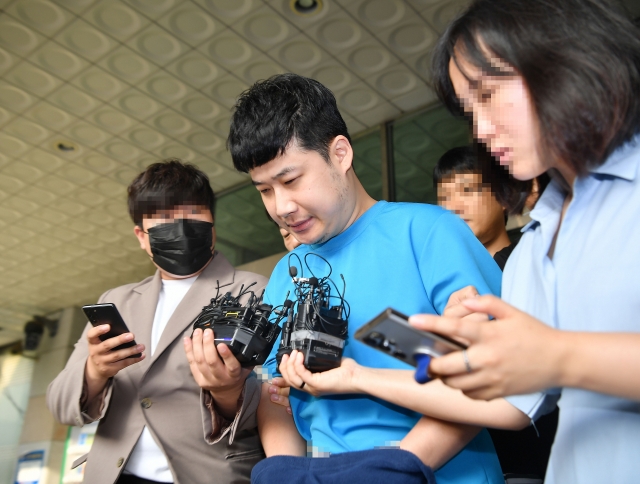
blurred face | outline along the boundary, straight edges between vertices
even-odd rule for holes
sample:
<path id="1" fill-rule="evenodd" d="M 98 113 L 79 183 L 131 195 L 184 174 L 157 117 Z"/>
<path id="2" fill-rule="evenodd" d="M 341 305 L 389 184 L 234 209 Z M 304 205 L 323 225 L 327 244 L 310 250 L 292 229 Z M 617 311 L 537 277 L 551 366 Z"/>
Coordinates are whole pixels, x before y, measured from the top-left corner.
<path id="1" fill-rule="evenodd" d="M 149 241 L 149 237 L 148 230 L 156 225 L 170 223 L 180 219 L 190 219 L 213 223 L 213 218 L 209 207 L 204 206 L 186 205 L 182 205 L 170 210 L 162 211 L 158 211 L 152 215 L 143 217 L 141 229 L 137 224 L 134 228 L 134 232 L 139 241 L 141 249 L 145 250 L 149 257 L 153 259 L 153 255 Z M 190 277 L 200 273 L 204 268 L 196 273 L 185 276 L 178 276 L 171 274 L 159 267 L 154 263 L 161 273 L 162 279 L 178 279 Z M 213 240 L 212 251 L 215 245 L 216 237 L 215 228 L 212 228 L 212 238 Z"/>
<path id="2" fill-rule="evenodd" d="M 288 251 L 292 251 L 301 244 L 287 229 L 280 227 L 279 230 L 283 238 L 284 244 L 287 250 Z"/>
<path id="3" fill-rule="evenodd" d="M 552 166 L 540 156 L 539 150 L 537 121 L 528 91 L 523 79 L 514 69 L 498 59 L 492 61 L 496 67 L 513 75 L 501 76 L 491 76 L 472 64 L 456 49 L 456 57 L 451 59 L 449 66 L 449 75 L 456 93 L 465 111 L 472 115 L 473 119 L 475 137 L 486 145 L 493 155 L 516 179 L 527 180 L 539 175 Z"/>
<path id="4" fill-rule="evenodd" d="M 495 198 L 490 188 L 482 185 L 482 179 L 480 174 L 472 173 L 459 173 L 442 179 L 437 188 L 438 204 L 444 208 L 458 214 L 469 226 L 480 241 L 484 244 L 491 240 L 496 233 L 504 230 L 504 209 Z"/>
<path id="5" fill-rule="evenodd" d="M 345 230 L 351 222 L 355 207 L 355 195 L 350 187 L 347 174 L 350 168 L 353 154 L 348 140 L 342 136 L 337 136 L 329 147 L 329 164 L 318 152 L 301 150 L 293 142 L 286 150 L 284 154 L 259 167 L 252 169 L 250 173 L 253 183 L 260 193 L 266 208 L 272 219 L 289 232 L 302 244 L 312 244 L 324 242 Z"/>

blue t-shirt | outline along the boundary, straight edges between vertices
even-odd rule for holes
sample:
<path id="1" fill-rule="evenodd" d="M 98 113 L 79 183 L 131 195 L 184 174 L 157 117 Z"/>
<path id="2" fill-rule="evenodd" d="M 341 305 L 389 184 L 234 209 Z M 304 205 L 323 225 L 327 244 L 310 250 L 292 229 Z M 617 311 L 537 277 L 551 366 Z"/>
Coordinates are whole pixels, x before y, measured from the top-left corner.
<path id="1" fill-rule="evenodd" d="M 293 296 L 294 286 L 288 272 L 289 260 L 298 267 L 298 277 L 322 277 L 328 275 L 328 266 L 320 257 L 306 256 L 312 275 L 304 263 L 306 253 L 319 254 L 330 263 L 332 270 L 331 278 L 342 292 L 341 273 L 346 281 L 345 298 L 350 307 L 348 338 L 343 354 L 368 367 L 409 369 L 409 365 L 360 343 L 353 336 L 360 327 L 389 306 L 408 315 L 419 313 L 441 314 L 451 293 L 469 285 L 475 286 L 479 293 L 500 294 L 501 273 L 497 265 L 466 224 L 458 217 L 436 206 L 405 203 L 391 203 L 379 201 L 342 233 L 322 244 L 300 246 L 291 254 L 284 257 L 275 267 L 265 292 L 265 302 L 275 306 L 283 303 L 289 290 Z M 419 414 L 370 396 L 360 395 L 338 395 L 317 397 L 292 389 L 290 399 L 293 415 L 299 431 L 317 453 L 336 453 L 396 445 L 414 426 L 420 418 Z M 435 473 L 439 483 L 503 483 L 504 479 L 488 433 L 484 429 L 467 447 Z M 275 354 L 279 344 L 278 340 L 266 365 L 272 375 L 276 370 Z M 294 253 L 303 260 L 304 274 L 300 274 L 300 265 Z"/>

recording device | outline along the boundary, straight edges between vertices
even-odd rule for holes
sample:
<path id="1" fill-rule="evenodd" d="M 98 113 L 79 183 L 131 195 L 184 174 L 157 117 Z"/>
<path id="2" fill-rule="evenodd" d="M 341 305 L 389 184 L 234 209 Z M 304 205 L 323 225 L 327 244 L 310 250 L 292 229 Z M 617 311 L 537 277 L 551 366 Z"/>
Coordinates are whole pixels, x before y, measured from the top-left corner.
<path id="1" fill-rule="evenodd" d="M 99 336 L 100 340 L 103 341 L 130 332 L 128 328 L 115 305 L 111 303 L 89 305 L 81 307 L 83 310 L 90 322 L 94 327 L 106 324 L 110 324 L 110 330 L 105 334 Z M 136 346 L 135 340 L 133 340 L 122 344 L 112 349 L 112 351 L 115 351 Z M 141 353 L 128 356 L 127 358 L 139 358 Z"/>
<path id="2" fill-rule="evenodd" d="M 279 324 L 287 315 L 291 306 L 286 303 L 282 306 L 275 308 L 262 302 L 264 292 L 259 296 L 249 289 L 256 284 L 255 282 L 246 287 L 242 286 L 237 296 L 233 296 L 230 292 L 220 295 L 219 286 L 215 298 L 211 299 L 209 305 L 203 307 L 202 311 L 193 321 L 193 330 L 211 328 L 214 333 L 214 342 L 216 346 L 224 342 L 236 357 L 243 367 L 250 367 L 264 363 L 270 353 L 281 330 Z M 239 300 L 249 293 L 248 302 L 243 305 Z M 278 315 L 274 321 L 269 320 L 272 314 Z"/>
<path id="3" fill-rule="evenodd" d="M 290 354 L 294 349 L 304 354 L 304 366 L 312 372 L 320 372 L 339 367 L 347 337 L 349 310 L 349 306 L 345 299 L 346 283 L 342 274 L 343 288 L 342 295 L 330 277 L 332 269 L 328 261 L 315 253 L 307 253 L 304 257 L 304 262 L 312 277 L 303 277 L 302 262 L 297 254 L 293 253 L 289 257 L 289 273 L 295 286 L 295 302 L 286 301 L 292 308 L 288 313 L 286 321 L 283 325 L 281 342 L 276 357 L 278 367 L 284 354 Z M 322 259 L 328 266 L 328 274 L 320 279 L 311 272 L 307 259 L 310 255 Z M 290 263 L 293 256 L 297 257 L 300 267 L 300 277 L 298 277 L 298 268 Z M 332 305 L 333 300 L 338 304 Z M 333 287 L 336 294 L 332 294 Z"/>
<path id="4" fill-rule="evenodd" d="M 445 336 L 436 333 L 418 330 L 409 324 L 407 316 L 393 309 L 388 308 L 363 326 L 355 334 L 355 338 L 365 344 L 417 368 L 416 373 L 416 379 L 420 384 L 428 381 L 427 370 L 431 357 L 438 357 L 453 351 L 464 350 L 466 346 Z"/>

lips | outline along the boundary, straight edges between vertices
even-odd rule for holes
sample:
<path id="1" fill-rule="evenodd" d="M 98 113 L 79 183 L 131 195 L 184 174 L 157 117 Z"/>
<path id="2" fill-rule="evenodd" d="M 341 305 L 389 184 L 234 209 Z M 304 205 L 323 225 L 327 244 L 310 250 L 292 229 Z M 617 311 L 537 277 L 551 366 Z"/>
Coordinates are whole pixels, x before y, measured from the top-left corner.
<path id="1" fill-rule="evenodd" d="M 499 161 L 501 165 L 505 165 L 511 162 L 512 158 L 512 150 L 508 148 L 502 148 L 500 149 L 492 149 L 491 152 L 494 157 Z"/>
<path id="2" fill-rule="evenodd" d="M 310 216 L 310 218 L 300 221 L 294 222 L 296 223 L 287 224 L 289 228 L 289 230 L 295 233 L 299 233 L 304 231 L 306 230 L 311 226 L 312 222 L 312 218 Z"/>

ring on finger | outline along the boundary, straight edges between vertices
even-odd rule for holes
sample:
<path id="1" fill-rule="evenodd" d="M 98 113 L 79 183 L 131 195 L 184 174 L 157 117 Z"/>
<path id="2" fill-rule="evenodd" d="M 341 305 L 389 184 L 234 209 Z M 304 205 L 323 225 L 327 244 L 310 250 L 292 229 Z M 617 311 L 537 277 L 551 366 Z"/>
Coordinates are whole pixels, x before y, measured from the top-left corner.
<path id="1" fill-rule="evenodd" d="M 467 351 L 465 348 L 462 352 L 462 354 L 465 366 L 467 373 L 471 373 L 472 372 L 472 368 L 470 364 L 468 356 Z"/>

